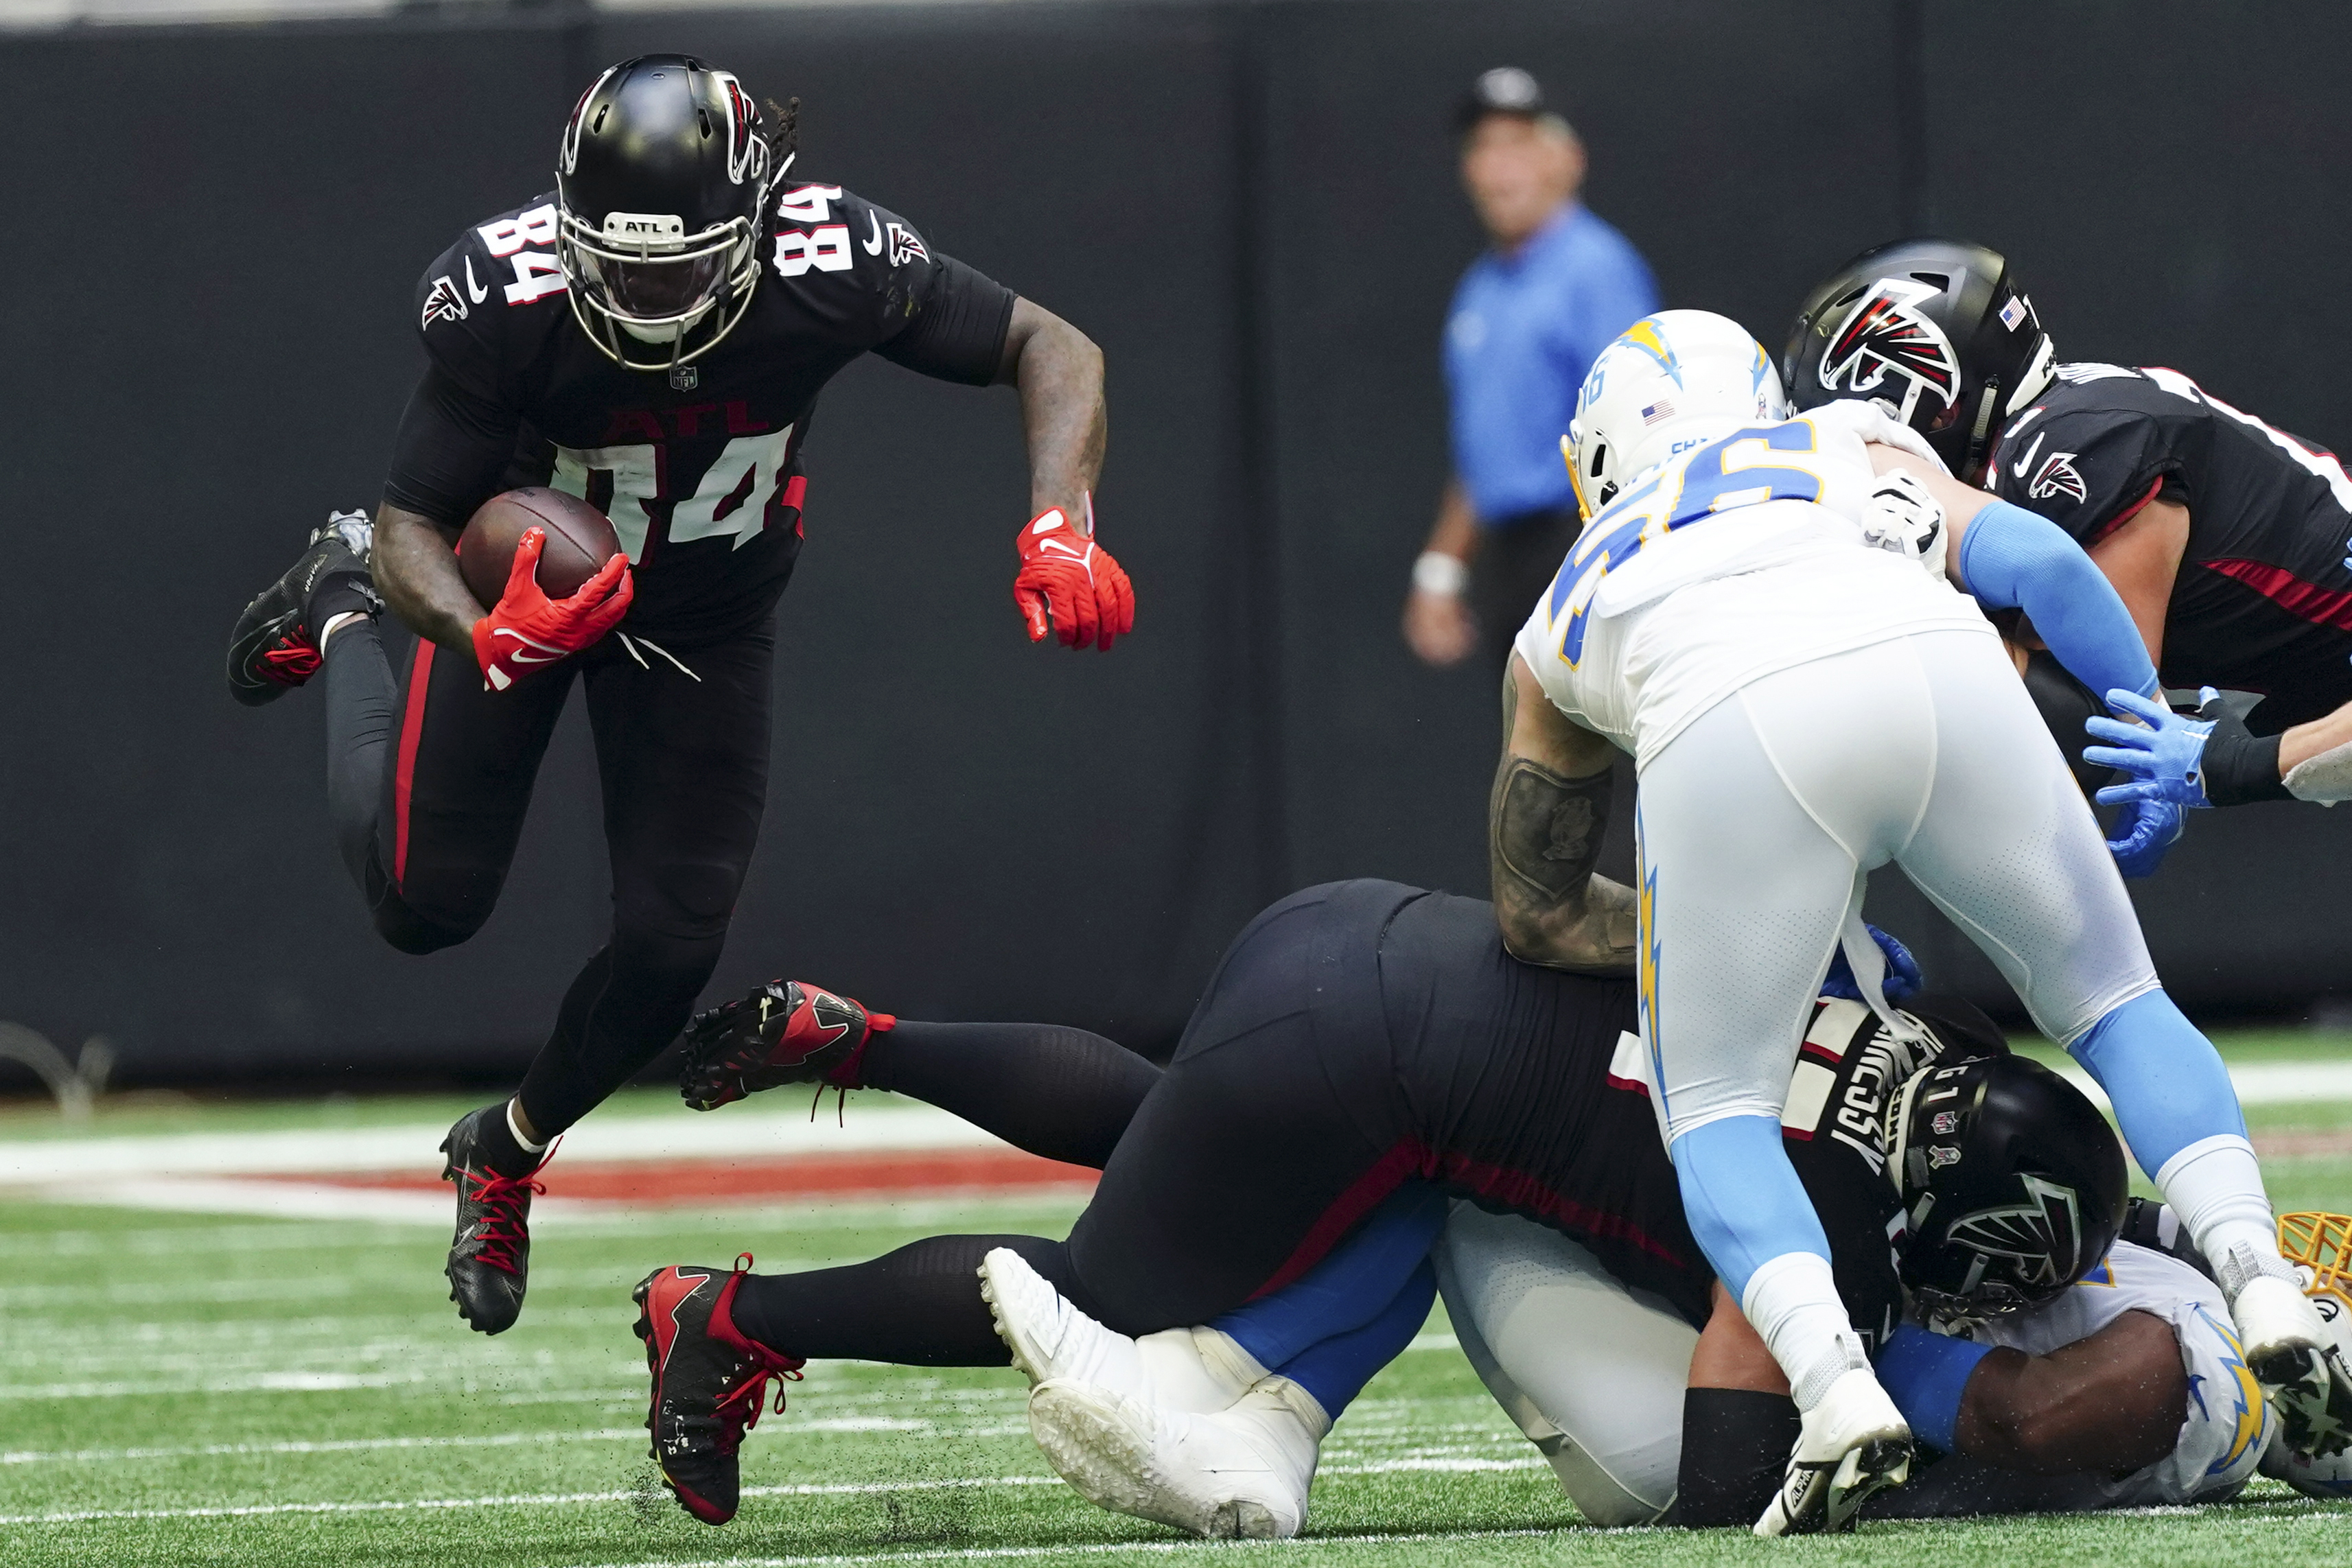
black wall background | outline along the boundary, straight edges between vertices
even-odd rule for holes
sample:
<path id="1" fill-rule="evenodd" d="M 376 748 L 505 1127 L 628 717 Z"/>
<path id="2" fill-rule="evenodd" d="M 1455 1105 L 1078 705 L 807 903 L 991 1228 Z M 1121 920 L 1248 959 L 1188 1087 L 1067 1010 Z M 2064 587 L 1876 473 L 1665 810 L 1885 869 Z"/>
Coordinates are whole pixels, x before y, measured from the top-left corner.
<path id="1" fill-rule="evenodd" d="M 1014 402 L 863 362 L 835 382 L 811 442 L 810 540 L 783 622 L 777 766 L 766 834 L 714 995 L 777 971 L 809 976 L 909 1015 L 1049 1016 L 1165 1046 L 1225 940 L 1271 896 L 1317 880 L 1365 873 L 1480 891 L 1480 822 L 1496 730 L 1486 670 L 1425 671 L 1396 636 L 1401 591 L 1445 468 L 1437 338 L 1452 282 L 1478 248 L 1444 127 L 1452 99 L 1478 69 L 1521 62 L 1564 100 L 1594 152 L 1589 200 L 1649 254 L 1669 303 L 1727 311 L 1772 343 L 1817 273 L 1907 226 L 1966 232 L 2011 254 L 2070 357 L 2164 363 L 2326 444 L 2352 440 L 2352 389 L 2339 373 L 2352 128 L 2339 110 L 2352 15 L 2327 4 L 1946 4 L 1939 0 L 1229 1 L 1223 4 L 902 5 L 75 33 L 0 38 L 10 129 L 0 199 L 48 236 L 20 265 L 0 412 L 0 524 L 9 543 L 0 651 L 0 1013 L 70 1043 L 103 1032 L 144 1075 L 511 1067 L 604 928 L 607 896 L 583 726 L 566 719 L 500 912 L 470 946 L 420 961 L 377 944 L 333 857 L 322 800 L 320 704 L 308 693 L 256 714 L 226 698 L 217 667 L 229 621 L 329 505 L 373 504 L 393 422 L 420 365 L 408 313 L 415 276 L 462 225 L 542 190 L 561 117 L 601 63 L 650 47 L 707 53 L 763 93 L 803 99 L 801 166 L 910 214 L 930 240 L 1078 322 L 1109 355 L 1114 435 L 1099 515 L 1139 588 L 1139 632 L 1108 657 L 1028 646 L 1007 593 L 1025 491 Z M 2267 806 L 2203 818 L 2140 902 L 2160 967 L 2192 1005 L 2288 1011 L 2352 985 L 2335 890 L 2352 858 L 2352 814 Z M 1998 1002 L 1992 974 L 1896 879 L 1874 906 L 1948 978 Z"/>

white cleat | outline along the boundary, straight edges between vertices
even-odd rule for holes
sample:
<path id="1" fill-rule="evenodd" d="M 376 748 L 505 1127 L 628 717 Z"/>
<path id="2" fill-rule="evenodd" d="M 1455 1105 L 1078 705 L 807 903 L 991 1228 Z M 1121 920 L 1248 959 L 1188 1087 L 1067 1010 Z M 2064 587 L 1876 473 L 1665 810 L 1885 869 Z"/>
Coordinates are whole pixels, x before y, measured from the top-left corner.
<path id="1" fill-rule="evenodd" d="M 1056 1379 L 1087 1383 L 1134 1399 L 1177 1411 L 1208 1412 L 1228 1408 L 1267 1372 L 1228 1336 L 1207 1327 L 1172 1329 L 1137 1338 L 1115 1333 L 1070 1304 L 1016 1252 L 1005 1248 L 988 1252 L 980 1270 L 982 1294 L 1016 1367 L 1035 1385 Z"/>
<path id="2" fill-rule="evenodd" d="M 1030 1402 L 1031 1432 L 1055 1469 L 1081 1494 L 1106 1510 L 1153 1521 L 1209 1539 L 1287 1539 L 1302 1527 L 1322 1437 L 1330 1424 L 1316 1400 L 1288 1378 L 1265 1377 L 1226 1411 L 1212 1414 L 1182 1413 L 1151 1406 L 1097 1385 L 1052 1380 L 1034 1388 Z"/>
<path id="3" fill-rule="evenodd" d="M 2300 1289 L 2297 1281 L 2264 1272 L 2246 1281 L 2230 1301 L 2247 1365 L 2263 1385 L 2280 1421 L 2286 1450 L 2305 1461 L 2336 1459 L 2352 1448 L 2352 1371 L 2312 1299 Z"/>
<path id="4" fill-rule="evenodd" d="M 2315 1353 L 2329 1345 L 2330 1340 L 2317 1310 L 2291 1275 L 2263 1272 L 2246 1280 L 2230 1299 L 2230 1309 L 2249 1368 L 2262 1383 L 2273 1386 L 2296 1382 L 2308 1374 Z"/>
<path id="5" fill-rule="evenodd" d="M 1800 1437 L 1789 1463 L 1782 1487 L 1753 1529 L 1759 1536 L 1849 1531 L 1863 1503 L 1875 1492 L 1906 1480 L 1914 1443 L 1907 1424 L 1870 1370 L 1856 1366 L 1838 1377 L 1820 1404 L 1804 1415 Z"/>

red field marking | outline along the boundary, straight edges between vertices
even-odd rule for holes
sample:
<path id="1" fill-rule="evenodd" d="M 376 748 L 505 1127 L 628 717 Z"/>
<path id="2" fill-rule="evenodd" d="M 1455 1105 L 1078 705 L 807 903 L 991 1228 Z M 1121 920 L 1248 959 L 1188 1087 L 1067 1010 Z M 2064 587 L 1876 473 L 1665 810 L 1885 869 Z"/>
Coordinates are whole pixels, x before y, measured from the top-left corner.
<path id="1" fill-rule="evenodd" d="M 1094 1186 L 1099 1172 L 1010 1149 L 980 1148 L 688 1161 L 570 1164 L 558 1157 L 541 1176 L 550 1197 L 653 1205 L 683 1205 L 756 1198 L 866 1192 L 908 1193 L 952 1189 L 1020 1189 Z M 373 1189 L 444 1191 L 439 1179 L 410 1173 L 317 1173 L 258 1176 L 255 1179 Z"/>

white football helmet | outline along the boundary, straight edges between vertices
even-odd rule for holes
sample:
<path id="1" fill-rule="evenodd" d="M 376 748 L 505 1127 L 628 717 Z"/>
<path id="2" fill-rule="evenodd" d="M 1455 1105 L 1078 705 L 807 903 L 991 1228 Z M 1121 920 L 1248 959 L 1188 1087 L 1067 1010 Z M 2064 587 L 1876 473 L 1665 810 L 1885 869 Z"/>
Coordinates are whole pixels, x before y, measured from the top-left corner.
<path id="1" fill-rule="evenodd" d="M 1760 344 L 1735 321 L 1710 312 L 1677 308 L 1645 317 L 1614 340 L 1596 358 L 1580 389 L 1573 422 L 1562 444 L 1583 515 L 1589 521 L 1636 476 L 1677 453 L 1745 424 L 1787 420 L 1792 413 L 1777 371 Z"/>

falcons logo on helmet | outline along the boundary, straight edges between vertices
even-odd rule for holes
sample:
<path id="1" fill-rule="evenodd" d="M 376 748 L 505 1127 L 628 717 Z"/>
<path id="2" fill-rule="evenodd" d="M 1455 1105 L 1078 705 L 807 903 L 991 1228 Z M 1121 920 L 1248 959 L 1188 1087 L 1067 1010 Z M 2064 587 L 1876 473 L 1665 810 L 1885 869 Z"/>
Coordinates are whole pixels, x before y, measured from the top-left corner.
<path id="1" fill-rule="evenodd" d="M 468 316 L 468 306 L 450 276 L 445 275 L 435 279 L 429 289 L 423 309 L 420 329 L 426 329 L 438 320 L 461 321 Z"/>
<path id="2" fill-rule="evenodd" d="M 1897 415 L 1908 423 L 1923 393 L 1933 393 L 1941 407 L 1957 402 L 1960 375 L 1956 355 L 1943 331 L 1916 308 L 1939 291 L 1929 286 L 1902 278 L 1882 278 L 1853 306 L 1832 336 L 1820 363 L 1822 387 L 1833 392 L 1842 387 L 1861 395 L 1882 386 L 1890 371 L 1911 382 L 1901 402 Z"/>
<path id="3" fill-rule="evenodd" d="M 2025 1205 L 1981 1209 L 1956 1220 L 1946 1234 L 1951 1245 L 2009 1262 L 2017 1280 L 2031 1285 L 2053 1286 L 2067 1284 L 2079 1274 L 2084 1260 L 2080 1258 L 2082 1240 L 2078 1197 L 2074 1189 L 2029 1174 L 2018 1176 L 2028 1200 Z"/>

